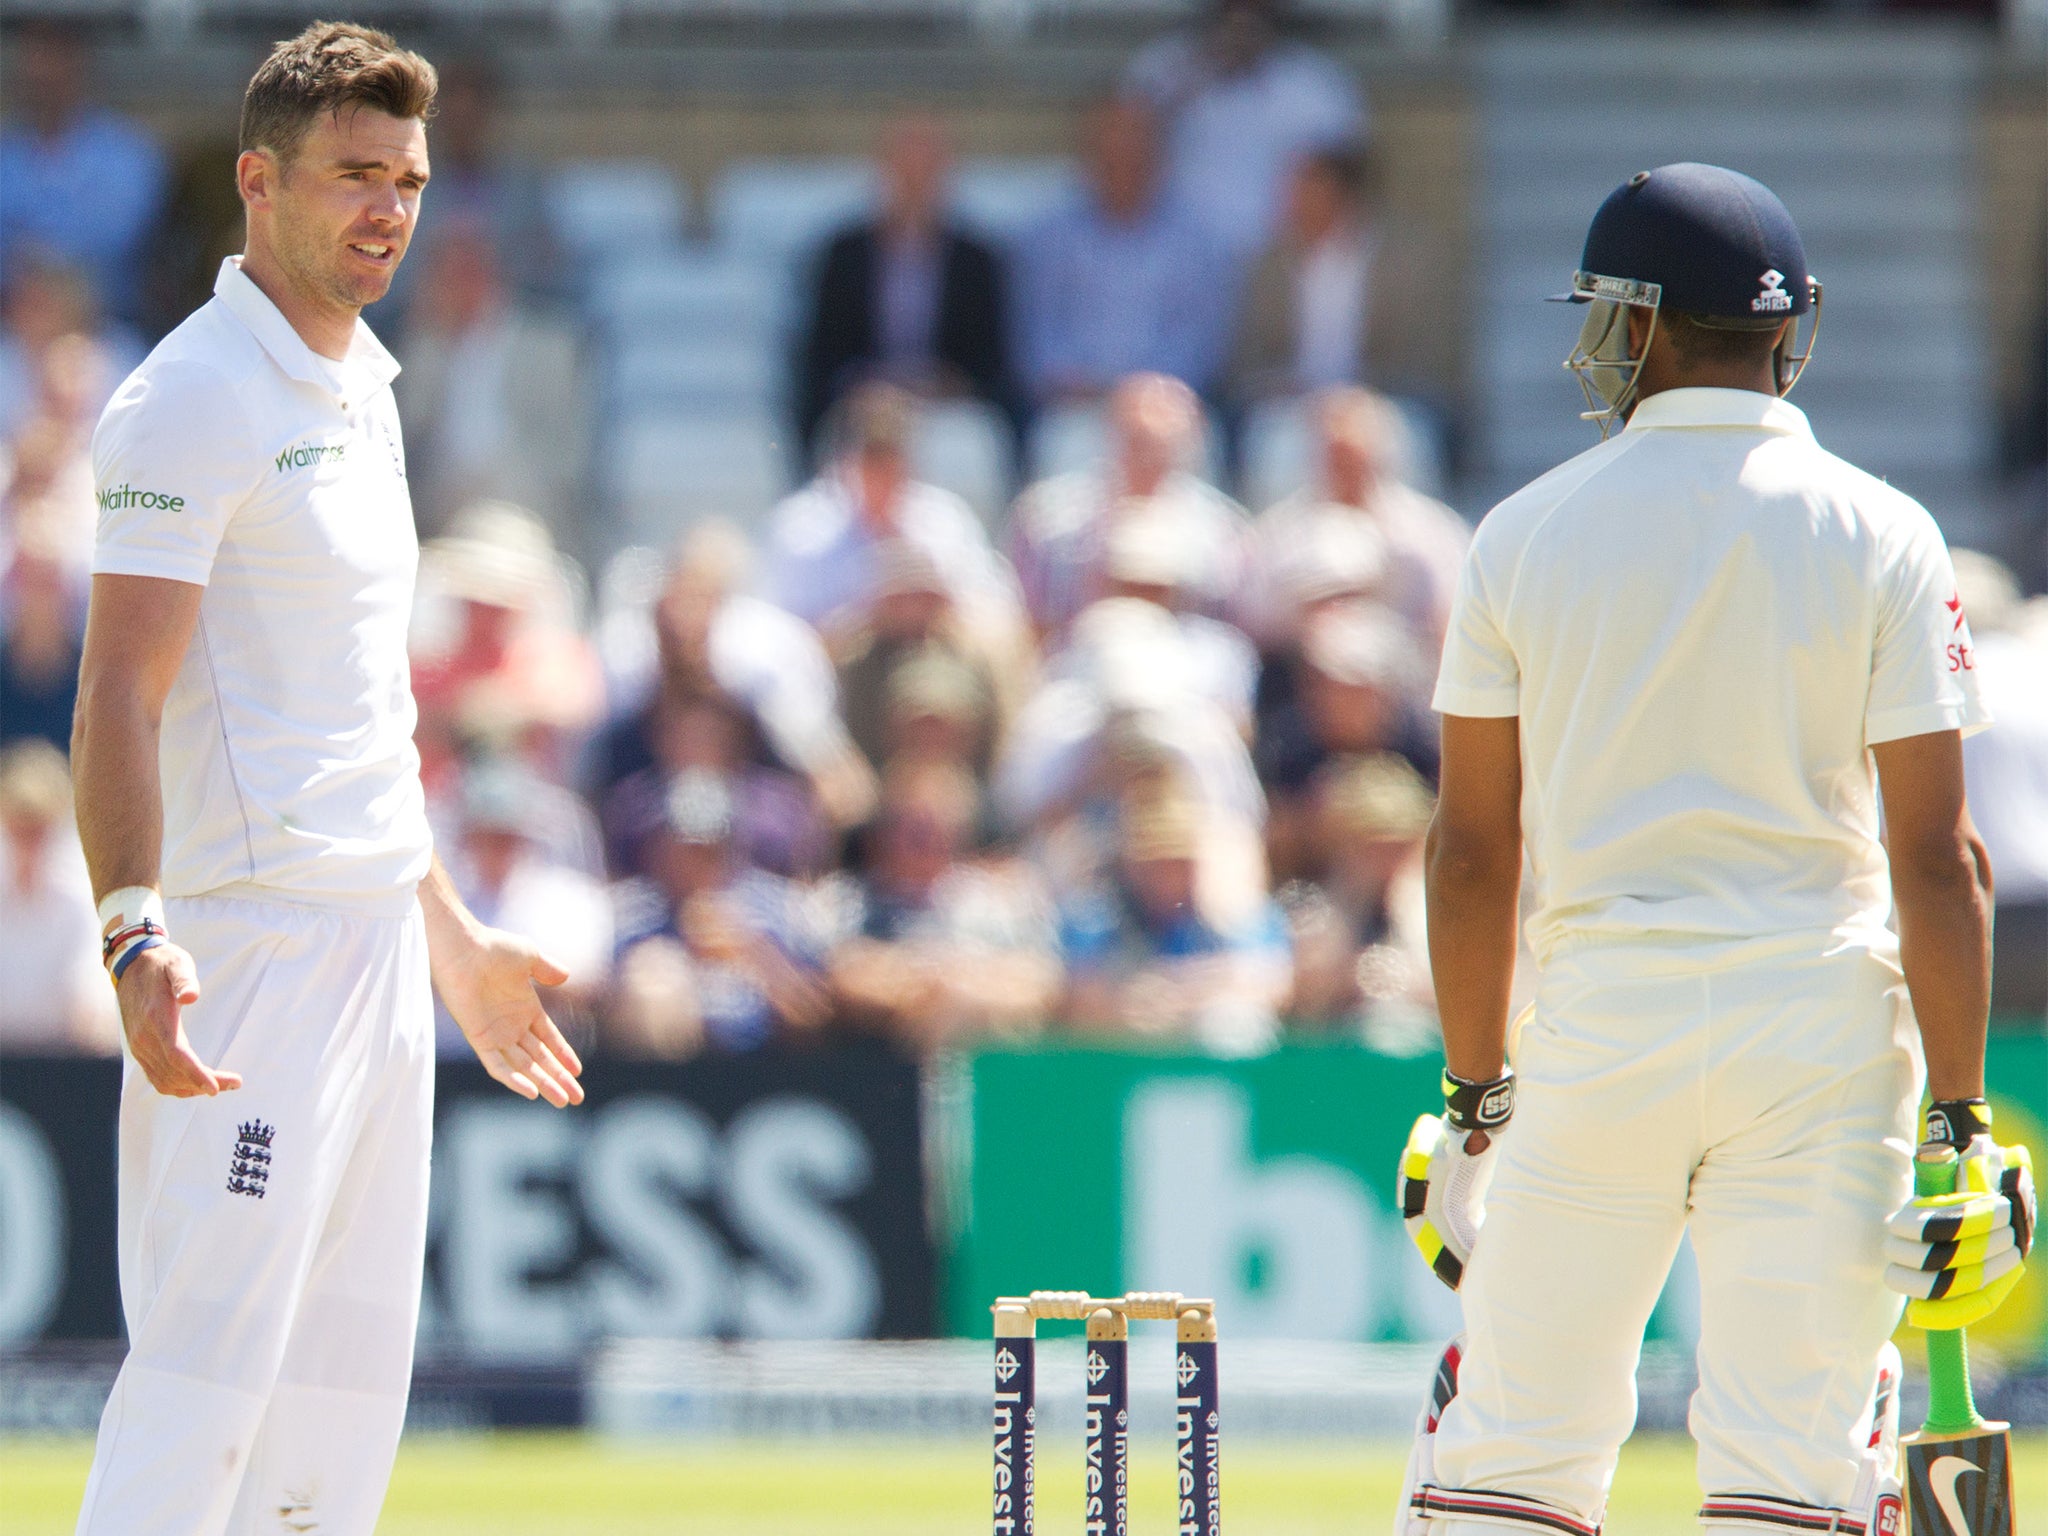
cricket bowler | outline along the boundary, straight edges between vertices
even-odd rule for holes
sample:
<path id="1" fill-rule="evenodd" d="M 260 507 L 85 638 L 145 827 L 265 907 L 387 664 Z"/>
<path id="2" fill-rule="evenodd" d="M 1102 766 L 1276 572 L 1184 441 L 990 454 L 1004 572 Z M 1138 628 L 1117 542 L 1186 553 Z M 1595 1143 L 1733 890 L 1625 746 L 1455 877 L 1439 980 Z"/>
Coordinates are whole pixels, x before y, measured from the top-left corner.
<path id="1" fill-rule="evenodd" d="M 1424 1412 L 1395 1529 L 1399 1536 L 1599 1532 L 1619 1448 L 1633 1427 L 1639 1343 L 1682 1239 L 1689 1231 L 1700 1275 L 1699 1387 L 1690 1406 L 1705 1530 L 1885 1536 L 1901 1529 L 1897 1458 L 1899 1288 L 1922 1326 L 1953 1327 L 1985 1315 L 2017 1282 L 2032 1231 L 2025 1150 L 1994 1145 L 1984 1095 L 1991 873 L 1965 804 L 1961 738 L 1988 723 L 1948 554 L 1932 518 L 1910 498 L 1826 452 L 1786 396 L 1811 352 L 1822 301 L 1788 210 L 1759 182 L 1720 167 L 1677 163 L 1634 175 L 1596 213 L 1568 299 L 1588 307 L 1571 359 L 1605 439 L 1498 505 L 1479 528 L 1462 575 L 1434 702 L 1443 719 L 1442 788 L 1427 851 L 1429 940 L 1447 1058 L 1445 1115 L 1419 1121 L 1401 1168 L 1404 1213 L 1426 1259 L 1462 1296 L 1465 1325 Z M 1914 1116 L 1930 1090 L 1924 1136 L 1961 1152 L 1970 1213 L 1913 1199 Z M 1525 847 L 1537 902 L 1526 933 L 1540 970 L 1533 1005 L 1511 1030 L 1508 1012 Z"/>
<path id="2" fill-rule="evenodd" d="M 404 1417 L 422 1276 L 434 1051 L 429 978 L 493 1076 L 527 1098 L 580 1102 L 579 1063 L 534 992 L 566 977 L 524 940 L 482 926 L 461 906 L 433 855 L 419 777 L 405 640 L 418 556 L 391 382 L 398 368 L 358 315 L 386 292 L 411 237 L 429 174 L 425 127 L 437 86 L 433 67 L 377 31 L 319 22 L 273 50 L 246 90 L 236 175 L 248 222 L 245 252 L 222 265 L 213 297 L 154 350 L 108 404 L 93 443 L 100 518 L 74 740 L 78 816 L 128 1048 L 119 1129 L 119 1274 L 130 1348 L 104 1413 L 77 1529 L 86 1536 L 209 1536 L 286 1530 L 370 1536 L 378 1516 Z"/>

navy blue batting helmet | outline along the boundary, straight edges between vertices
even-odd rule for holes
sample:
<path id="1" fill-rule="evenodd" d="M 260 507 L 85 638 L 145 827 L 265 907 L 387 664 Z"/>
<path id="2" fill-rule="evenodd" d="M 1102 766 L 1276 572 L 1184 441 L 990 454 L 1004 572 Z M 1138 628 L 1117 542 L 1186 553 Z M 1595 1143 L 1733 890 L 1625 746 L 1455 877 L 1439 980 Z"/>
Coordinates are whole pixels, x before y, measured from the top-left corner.
<path id="1" fill-rule="evenodd" d="M 1602 299 L 1764 327 L 1810 311 L 1815 299 L 1802 242 L 1790 214 L 1773 191 L 1749 176 L 1718 166 L 1683 161 L 1636 174 L 1609 195 L 1593 219 L 1570 294 L 1557 297 L 1578 302 Z"/>

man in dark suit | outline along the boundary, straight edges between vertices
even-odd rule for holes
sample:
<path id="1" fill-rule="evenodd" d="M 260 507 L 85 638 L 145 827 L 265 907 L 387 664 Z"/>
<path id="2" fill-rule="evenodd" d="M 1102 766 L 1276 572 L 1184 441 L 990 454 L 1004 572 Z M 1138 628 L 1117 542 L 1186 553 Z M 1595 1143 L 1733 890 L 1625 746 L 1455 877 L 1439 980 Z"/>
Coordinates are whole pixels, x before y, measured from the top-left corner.
<path id="1" fill-rule="evenodd" d="M 886 130 L 880 156 L 884 197 L 877 216 L 842 230 L 826 245 L 796 368 L 797 423 L 803 444 L 814 447 L 819 426 L 834 401 L 857 383 L 879 377 L 930 396 L 975 396 L 989 401 L 1014 420 L 1016 413 L 1007 353 L 1003 264 L 992 248 L 950 224 L 944 196 L 951 155 L 941 125 L 926 116 L 899 118 Z"/>

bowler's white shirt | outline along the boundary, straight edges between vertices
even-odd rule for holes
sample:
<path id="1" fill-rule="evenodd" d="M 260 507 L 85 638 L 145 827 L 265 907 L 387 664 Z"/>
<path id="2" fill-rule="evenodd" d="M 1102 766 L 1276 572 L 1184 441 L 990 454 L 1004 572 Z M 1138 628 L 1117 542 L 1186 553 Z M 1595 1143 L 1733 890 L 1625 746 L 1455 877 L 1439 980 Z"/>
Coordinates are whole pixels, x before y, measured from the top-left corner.
<path id="1" fill-rule="evenodd" d="M 1781 400 L 1740 390 L 1678 389 L 1645 399 L 1624 432 L 1545 475 L 1495 508 L 1478 529 L 1461 577 L 1433 707 L 1448 715 L 1519 718 L 1523 775 L 1522 822 L 1538 898 L 1527 933 L 1539 960 L 1581 942 L 1834 941 L 1889 949 L 1890 890 L 1869 747 L 1896 738 L 1987 725 L 1949 556 L 1935 522 L 1915 501 L 1819 448 L 1801 411 Z"/>
<path id="2" fill-rule="evenodd" d="M 218 275 L 214 298 L 166 337 L 118 391 L 102 416 L 92 447 L 100 510 L 93 572 L 163 578 L 205 586 L 197 628 L 166 703 L 161 735 L 165 894 L 179 897 L 244 885 L 312 904 L 395 911 L 408 910 L 432 852 L 412 735 L 416 719 L 405 646 L 418 554 L 391 382 L 398 365 L 360 321 L 345 361 L 317 356 L 231 257 Z"/>

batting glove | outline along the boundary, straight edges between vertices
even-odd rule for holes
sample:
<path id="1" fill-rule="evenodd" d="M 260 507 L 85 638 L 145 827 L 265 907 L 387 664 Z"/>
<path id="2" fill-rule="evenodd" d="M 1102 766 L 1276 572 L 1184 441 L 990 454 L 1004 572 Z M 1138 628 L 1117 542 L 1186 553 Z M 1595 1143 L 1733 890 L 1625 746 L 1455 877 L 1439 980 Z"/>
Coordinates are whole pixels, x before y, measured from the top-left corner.
<path id="1" fill-rule="evenodd" d="M 1421 1116 L 1414 1125 L 1400 1164 L 1399 1195 L 1406 1230 L 1435 1275 L 1454 1291 L 1459 1288 L 1484 1219 L 1484 1204 L 1498 1155 L 1499 1139 L 1514 1111 L 1514 1082 L 1511 1074 L 1483 1083 L 1469 1082 L 1445 1072 L 1443 1083 L 1447 1108 L 1442 1116 Z M 1466 1149 L 1472 1133 L 1487 1132 L 1486 1150 L 1474 1154 Z"/>
<path id="2" fill-rule="evenodd" d="M 1960 1157 L 1954 1194 L 1917 1197 L 1888 1221 L 1886 1285 L 1909 1298 L 1906 1317 L 1915 1326 L 1932 1331 L 1970 1327 L 1995 1311 L 2019 1283 L 2032 1242 L 2037 1207 L 2028 1148 L 1996 1145 L 1990 1137 L 1991 1110 L 1982 1100 L 1937 1101 L 1927 1112 L 1925 1146 L 1948 1147 Z"/>

